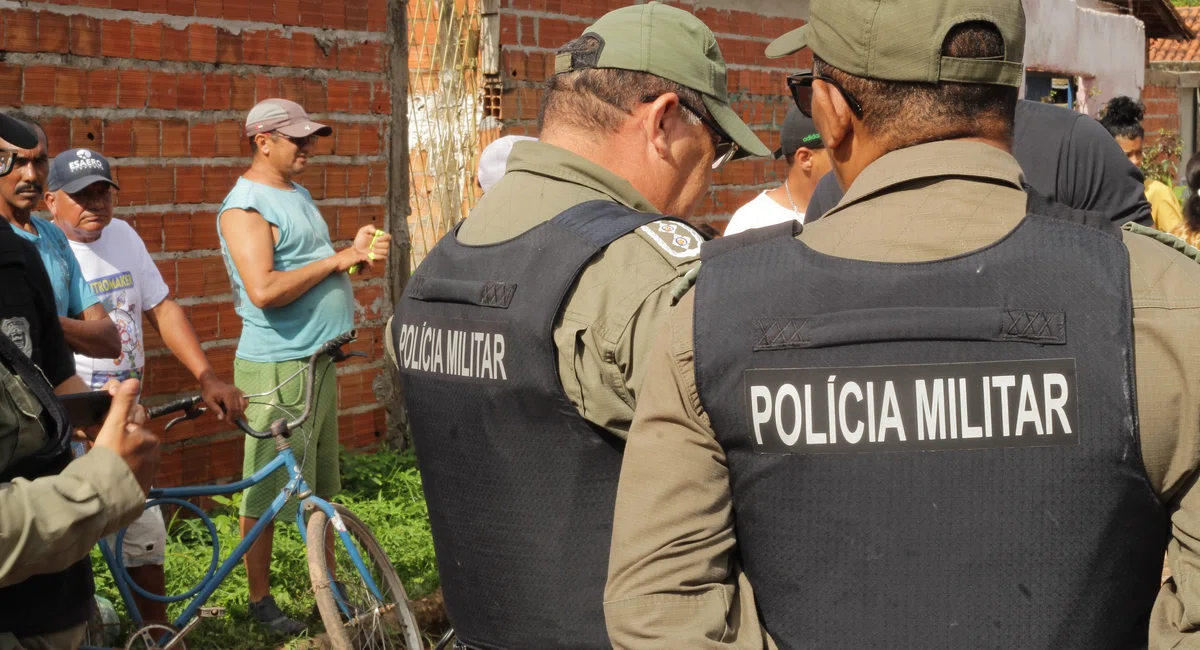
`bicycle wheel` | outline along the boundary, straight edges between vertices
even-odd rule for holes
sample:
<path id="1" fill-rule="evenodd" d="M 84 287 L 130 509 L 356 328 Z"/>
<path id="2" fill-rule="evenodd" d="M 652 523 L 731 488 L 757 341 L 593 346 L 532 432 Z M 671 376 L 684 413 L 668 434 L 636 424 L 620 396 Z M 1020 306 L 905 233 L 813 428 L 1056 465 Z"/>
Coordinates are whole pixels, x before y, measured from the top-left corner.
<path id="1" fill-rule="evenodd" d="M 384 550 L 363 522 L 343 506 L 333 503 L 338 518 L 353 540 L 372 580 L 382 593 L 383 599 L 377 598 L 366 584 L 337 532 L 339 522 L 318 509 L 311 515 L 307 528 L 307 548 L 310 576 L 319 610 L 333 650 L 422 650 L 423 644 L 404 588 Z M 327 567 L 326 534 L 333 528 L 335 567 Z"/>

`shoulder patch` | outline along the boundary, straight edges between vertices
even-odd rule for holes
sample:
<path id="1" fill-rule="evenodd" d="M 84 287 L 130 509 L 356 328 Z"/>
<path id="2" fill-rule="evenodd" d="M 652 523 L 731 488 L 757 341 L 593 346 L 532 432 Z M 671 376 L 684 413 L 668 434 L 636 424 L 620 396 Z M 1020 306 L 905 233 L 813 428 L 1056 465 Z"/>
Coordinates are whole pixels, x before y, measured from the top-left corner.
<path id="1" fill-rule="evenodd" d="M 1182 239 L 1174 235 L 1132 222 L 1122 225 L 1122 230 L 1154 239 L 1173 248 L 1194 261 L 1200 263 L 1200 250 L 1192 246 Z"/>
<path id="2" fill-rule="evenodd" d="M 648 241 L 675 266 L 699 258 L 701 243 L 705 240 L 701 234 L 683 222 L 670 219 L 664 219 L 639 227 L 636 232 L 644 239 Z"/>

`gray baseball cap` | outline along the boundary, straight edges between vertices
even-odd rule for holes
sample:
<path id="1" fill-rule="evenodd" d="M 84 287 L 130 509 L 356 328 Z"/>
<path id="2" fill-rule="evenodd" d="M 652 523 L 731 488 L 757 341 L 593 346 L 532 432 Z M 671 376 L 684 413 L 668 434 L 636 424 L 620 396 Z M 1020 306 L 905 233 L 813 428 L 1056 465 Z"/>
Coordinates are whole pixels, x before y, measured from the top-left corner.
<path id="1" fill-rule="evenodd" d="M 51 163 L 47 183 L 48 192 L 61 190 L 69 194 L 74 194 L 97 182 L 107 183 L 119 190 L 119 186 L 112 179 L 110 164 L 102 154 L 86 148 L 68 150 L 56 156 Z"/>
<path id="2" fill-rule="evenodd" d="M 250 110 L 245 123 L 245 132 L 247 136 L 276 131 L 286 136 L 301 138 L 311 135 L 323 137 L 333 134 L 331 127 L 313 121 L 299 104 L 282 98 L 271 98 L 258 103 Z"/>

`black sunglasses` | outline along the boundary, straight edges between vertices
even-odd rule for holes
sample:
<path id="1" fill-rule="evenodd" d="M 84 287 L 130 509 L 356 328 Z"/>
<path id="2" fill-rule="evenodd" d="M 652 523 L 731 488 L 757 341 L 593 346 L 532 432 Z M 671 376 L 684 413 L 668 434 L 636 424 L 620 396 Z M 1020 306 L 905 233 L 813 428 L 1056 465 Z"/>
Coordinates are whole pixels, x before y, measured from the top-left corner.
<path id="1" fill-rule="evenodd" d="M 285 139 L 297 147 L 301 148 L 314 142 L 318 138 L 315 134 L 302 137 L 296 137 L 290 136 L 277 132 L 272 132 L 272 135 L 281 138 Z"/>
<path id="2" fill-rule="evenodd" d="M 730 160 L 739 149 L 738 145 L 713 119 L 707 116 L 706 112 L 695 108 L 679 97 L 679 105 L 698 117 L 701 121 L 717 138 L 714 142 L 714 161 L 711 169 L 717 169 Z"/>
<path id="3" fill-rule="evenodd" d="M 820 80 L 834 86 L 842 95 L 854 114 L 861 120 L 863 116 L 863 110 L 860 102 L 832 77 L 816 73 L 811 70 L 807 70 L 787 77 L 787 84 L 796 105 L 803 115 L 812 118 L 812 85 L 815 80 Z"/>

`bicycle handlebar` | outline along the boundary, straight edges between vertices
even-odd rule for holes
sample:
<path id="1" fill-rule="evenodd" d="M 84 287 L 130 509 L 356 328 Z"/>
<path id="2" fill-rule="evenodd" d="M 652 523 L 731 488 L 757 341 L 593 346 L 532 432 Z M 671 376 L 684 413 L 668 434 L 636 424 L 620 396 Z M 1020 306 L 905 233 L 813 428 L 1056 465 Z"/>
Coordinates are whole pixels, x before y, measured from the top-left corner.
<path id="1" fill-rule="evenodd" d="M 339 353 L 341 347 L 357 339 L 357 331 L 353 329 L 324 343 L 310 356 L 305 389 L 305 408 L 301 415 L 294 420 L 288 421 L 284 418 L 274 421 L 270 431 L 259 431 L 250 426 L 245 419 L 234 420 L 234 424 L 246 434 L 259 439 L 271 438 L 278 427 L 280 434 L 287 436 L 287 432 L 300 426 L 307 420 L 311 412 L 315 380 L 315 366 L 321 356 L 328 355 L 334 357 L 335 362 L 343 361 L 350 356 L 367 356 L 360 353 L 353 353 L 349 355 Z M 196 395 L 191 397 L 181 398 L 165 404 L 147 409 L 147 418 L 152 419 L 179 411 L 187 411 L 188 415 L 179 419 L 195 418 L 199 413 L 193 414 L 194 408 L 203 401 L 202 396 Z"/>
<path id="2" fill-rule="evenodd" d="M 178 399 L 158 406 L 146 409 L 148 419 L 152 419 L 180 411 L 184 411 L 201 403 L 203 400 L 202 396 L 197 395 Z"/>

